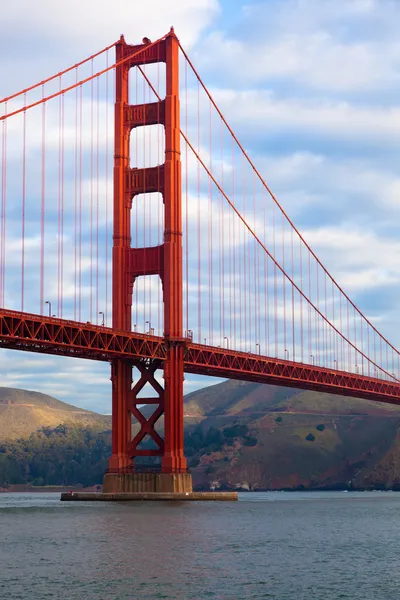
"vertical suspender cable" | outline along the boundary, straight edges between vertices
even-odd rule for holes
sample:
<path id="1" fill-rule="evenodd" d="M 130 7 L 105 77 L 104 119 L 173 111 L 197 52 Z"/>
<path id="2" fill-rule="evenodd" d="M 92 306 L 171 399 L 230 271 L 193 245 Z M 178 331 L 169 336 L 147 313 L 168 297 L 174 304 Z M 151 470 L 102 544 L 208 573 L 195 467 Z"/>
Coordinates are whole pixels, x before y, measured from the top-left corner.
<path id="1" fill-rule="evenodd" d="M 309 354 L 313 354 L 314 349 L 312 345 L 312 323 L 311 325 L 312 311 L 311 304 L 308 304 L 308 338 Z M 311 295 L 312 297 L 311 290 L 311 256 L 310 252 L 307 252 L 308 256 L 308 298 L 312 301 Z M 316 358 L 316 363 L 318 364 L 317 356 Z"/>
<path id="2" fill-rule="evenodd" d="M 189 250 L 188 246 L 189 242 L 189 229 L 188 212 L 189 208 L 188 195 L 188 187 L 189 183 L 188 176 L 188 145 L 185 141 L 185 236 L 186 278 L 186 320 L 186 333 L 189 329 L 189 291 L 188 293 L 189 285 Z M 187 70 L 187 60 L 184 58 L 185 64 L 185 133 L 188 134 L 188 93 Z"/>
<path id="3" fill-rule="evenodd" d="M 197 300 L 198 304 L 198 339 L 200 342 L 202 338 L 201 335 L 201 261 L 200 257 L 201 243 L 200 237 L 201 231 L 201 213 L 200 176 L 200 163 L 198 163 L 197 174 L 197 195 L 198 199 L 197 224 L 197 268 L 198 290 L 198 296 Z M 200 85 L 198 82 L 197 107 L 197 137 L 198 153 L 200 153 Z"/>
<path id="4" fill-rule="evenodd" d="M 5 301 L 5 281 L 6 249 L 6 209 L 7 187 L 7 120 L 4 118 L 2 125 L 2 165 L 1 200 L 1 207 L 0 216 L 1 222 L 0 231 L 1 235 L 0 246 L 0 306 L 4 307 Z M 7 114 L 7 101 L 4 106 L 5 114 Z"/>
<path id="5" fill-rule="evenodd" d="M 61 285 L 60 281 L 61 269 L 61 136 L 61 105 L 62 93 L 58 98 L 58 199 L 57 222 L 57 309 L 56 314 L 60 317 L 61 293 Z M 59 80 L 59 90 L 62 91 L 62 81 L 60 75 Z"/>
<path id="6" fill-rule="evenodd" d="M 160 101 L 157 102 L 157 120 L 158 124 L 157 133 L 157 150 L 158 156 L 157 160 L 158 170 L 158 189 L 160 189 L 160 169 L 159 167 L 161 163 L 161 145 L 160 124 Z M 161 295 L 161 288 L 160 281 L 158 281 L 159 285 L 157 287 L 158 296 L 157 301 L 158 315 L 157 320 L 158 326 L 157 335 L 161 335 L 163 331 L 161 328 L 161 304 L 162 300 Z M 157 244 L 161 245 L 161 204 L 159 199 L 157 203 L 158 208 L 157 229 Z M 160 92 L 160 77 L 159 46 L 157 46 L 157 91 Z M 186 293 L 186 302 L 184 306 L 186 306 L 186 323 L 188 318 L 187 303 L 187 277 L 186 279 L 185 291 Z M 187 182 L 186 184 L 186 206 L 187 204 Z M 187 271 L 187 256 L 185 257 L 186 265 L 186 273 Z M 186 219 L 187 217 L 187 205 L 186 207 Z M 187 152 L 187 143 L 186 145 L 186 154 Z M 186 233 L 186 240 L 187 238 L 187 231 Z M 187 175 L 187 169 L 186 171 L 186 177 Z M 186 330 L 188 327 L 186 324 Z"/>
<path id="7" fill-rule="evenodd" d="M 94 83 L 92 78 L 90 82 L 90 258 L 89 297 L 89 301 L 90 305 L 89 310 L 89 321 L 93 323 L 93 222 L 94 184 L 94 105 L 94 91 L 93 87 Z M 91 62 L 91 73 L 93 76 L 93 59 Z"/>
<path id="8" fill-rule="evenodd" d="M 105 308 L 104 306 L 105 321 L 106 327 L 108 324 L 108 275 L 109 251 L 109 222 L 108 224 L 109 216 L 109 142 L 108 144 L 109 130 L 108 122 L 109 114 L 108 108 L 109 100 L 109 73 L 107 70 L 106 75 L 106 80 L 105 84 L 106 88 L 105 93 L 105 222 L 105 297 Z M 108 68 L 109 64 L 108 51 L 106 53 L 106 67 Z"/>
<path id="9" fill-rule="evenodd" d="M 141 277 L 135 279 L 135 283 L 136 290 L 135 297 L 135 324 L 139 327 L 139 294 Z M 138 218 L 138 203 L 135 195 L 134 200 L 135 206 L 135 247 L 139 247 Z M 135 167 L 139 166 L 138 165 L 138 155 L 139 149 L 138 130 L 135 128 Z M 135 93 L 135 100 L 136 106 L 139 102 L 138 77 L 138 69 L 136 66 L 135 71 L 136 80 Z"/>
<path id="10" fill-rule="evenodd" d="M 209 245 L 209 335 L 210 341 L 213 345 L 213 245 L 212 241 L 213 231 L 213 216 L 212 193 L 212 182 L 210 177 L 208 177 L 208 195 L 209 213 L 208 217 L 209 223 L 208 231 Z M 209 165 L 210 172 L 212 173 L 213 164 L 212 157 L 212 106 L 210 102 L 209 107 L 209 154 L 210 158 Z"/>
<path id="11" fill-rule="evenodd" d="M 42 129 L 41 152 L 41 232 L 40 255 L 40 312 L 43 313 L 44 307 L 44 261 L 45 239 L 45 168 L 46 151 L 45 147 L 46 125 L 46 103 L 43 101 L 42 108 Z M 44 99 L 44 86 L 42 86 L 42 96 Z"/>
<path id="12" fill-rule="evenodd" d="M 143 172 L 143 225 L 144 239 L 143 244 L 144 248 L 143 257 L 143 274 L 146 274 L 146 249 L 148 244 L 147 225 L 147 214 L 146 210 L 147 206 L 146 181 L 146 129 L 144 126 L 142 138 L 142 150 Z M 148 277 L 144 276 L 142 279 L 143 285 L 143 292 L 144 296 L 143 301 L 143 326 L 145 331 L 147 321 L 151 322 L 149 315 L 147 313 L 147 298 L 146 294 Z M 143 78 L 143 103 L 146 104 L 146 80 Z M 146 72 L 146 64 L 142 67 L 145 74 Z M 143 125 L 146 125 L 144 118 Z M 144 115 L 146 110 L 144 109 Z M 150 330 L 150 323 L 149 328 Z"/>
<path id="13" fill-rule="evenodd" d="M 291 286 L 292 313 L 292 360 L 295 361 L 296 359 L 295 330 L 295 303 L 294 286 Z M 291 235 L 291 253 L 292 275 L 292 280 L 294 280 L 294 232 L 293 228 L 290 229 Z"/>
<path id="14" fill-rule="evenodd" d="M 270 355 L 270 333 L 269 320 L 270 316 L 269 303 L 269 270 L 268 263 L 269 259 L 268 255 L 264 252 L 264 275 L 263 279 L 264 283 L 265 296 L 264 309 L 264 325 L 265 347 L 265 351 L 268 356 Z M 268 243 L 267 234 L 267 202 L 264 202 L 264 210 L 263 214 L 264 222 L 264 243 L 267 247 Z"/>
<path id="15" fill-rule="evenodd" d="M 21 311 L 24 311 L 25 301 L 24 303 L 25 295 L 25 230 L 26 192 L 26 111 L 24 111 L 23 116 L 23 162 L 22 185 L 22 195 L 21 224 L 21 295 Z M 26 107 L 26 94 L 24 94 L 24 104 Z"/>
<path id="16" fill-rule="evenodd" d="M 236 303 L 237 291 L 236 264 L 236 224 L 237 222 L 236 215 L 232 215 L 232 238 L 230 241 L 230 253 L 231 259 L 229 267 L 230 273 L 230 284 L 229 288 L 230 292 L 230 314 L 232 315 L 232 295 L 233 297 L 233 344 L 236 349 L 237 330 L 236 323 L 237 325 Z M 234 141 L 232 137 L 232 201 L 235 202 L 235 164 Z M 232 316 L 231 320 L 232 323 Z"/>
<path id="17" fill-rule="evenodd" d="M 78 222 L 79 236 L 79 250 L 78 254 L 79 260 L 79 285 L 78 308 L 78 317 L 80 322 L 82 319 L 82 203 L 83 199 L 82 197 L 83 175 L 83 130 L 82 132 L 83 124 L 83 109 L 82 86 L 80 86 L 79 91 L 80 91 L 79 114 L 79 190 L 79 217 Z"/>
<path id="18" fill-rule="evenodd" d="M 285 358 L 287 347 L 287 334 L 286 311 L 286 277 L 282 272 L 282 283 L 283 305 L 283 319 L 284 341 L 284 351 L 283 355 Z M 282 216 L 282 267 L 285 272 L 285 224 L 283 214 Z"/>
<path id="19" fill-rule="evenodd" d="M 65 175 L 65 106 L 65 97 L 63 93 L 62 97 L 61 112 L 61 133 L 62 137 L 61 148 L 61 271 L 60 278 L 61 276 L 60 295 L 61 297 L 59 317 L 63 319 L 63 293 L 64 271 L 64 197 L 65 189 L 64 191 Z"/>
<path id="20" fill-rule="evenodd" d="M 100 105 L 99 82 L 99 78 L 97 78 L 96 84 L 96 118 L 97 116 L 96 125 L 96 323 L 98 323 L 99 313 L 99 190 L 100 180 L 99 182 L 100 174 L 100 142 L 99 138 L 100 122 Z"/>
<path id="21" fill-rule="evenodd" d="M 77 320 L 77 295 L 78 273 L 78 183 L 79 179 L 78 158 L 78 113 L 79 115 L 78 106 L 79 108 L 78 99 L 78 86 L 75 89 L 75 132 L 74 155 L 74 320 Z M 76 83 L 78 80 L 78 71 L 76 68 Z"/>
<path id="22" fill-rule="evenodd" d="M 225 238 L 225 227 L 224 210 L 225 204 L 220 193 L 218 193 L 218 205 L 219 209 L 218 216 L 220 224 L 220 235 L 219 246 L 220 254 L 219 277 L 220 303 L 219 309 L 220 315 L 220 323 L 219 327 L 221 332 L 228 331 L 225 327 L 225 245 L 227 240 Z M 221 164 L 221 184 L 224 189 L 224 130 L 222 121 L 220 118 L 220 136 L 221 154 L 220 158 Z M 231 328 L 229 328 L 229 338 L 232 343 L 231 332 Z M 230 230 L 230 221 L 228 226 Z"/>
<path id="23" fill-rule="evenodd" d="M 304 360 L 304 345 L 303 322 L 303 298 L 300 294 L 300 346 L 301 346 L 300 350 L 301 356 L 300 360 L 303 364 Z M 301 239 L 299 245 L 300 252 L 299 256 L 300 274 L 300 288 L 303 292 L 303 271 L 302 248 L 302 244 Z M 311 359 L 308 357 L 308 361 Z"/>
<path id="24" fill-rule="evenodd" d="M 258 310 L 259 289 L 258 284 L 259 279 L 258 274 L 258 260 L 259 254 L 258 250 L 259 248 L 254 239 L 253 241 L 254 247 L 254 259 L 253 282 L 254 288 L 253 292 L 254 296 L 254 329 L 255 351 L 259 346 L 260 342 L 259 327 L 260 316 Z M 253 192 L 253 213 L 254 227 L 256 227 L 256 180 L 254 177 Z"/>

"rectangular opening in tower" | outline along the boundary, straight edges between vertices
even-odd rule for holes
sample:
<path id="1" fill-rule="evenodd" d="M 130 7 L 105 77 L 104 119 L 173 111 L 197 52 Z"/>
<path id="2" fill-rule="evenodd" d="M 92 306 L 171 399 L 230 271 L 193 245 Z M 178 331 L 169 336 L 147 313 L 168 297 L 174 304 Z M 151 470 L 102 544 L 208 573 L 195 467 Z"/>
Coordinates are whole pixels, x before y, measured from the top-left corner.
<path id="1" fill-rule="evenodd" d="M 161 192 L 154 192 L 135 195 L 132 201 L 131 216 L 131 244 L 132 248 L 143 248 L 157 246 L 163 244 L 164 220 L 164 206 Z"/>
<path id="2" fill-rule="evenodd" d="M 132 129 L 130 136 L 130 167 L 144 169 L 158 166 L 163 164 L 165 155 L 165 133 L 163 123 L 150 124 L 143 123 L 145 126 Z"/>
<path id="3" fill-rule="evenodd" d="M 147 104 L 153 102 L 157 102 L 159 98 L 164 99 L 166 94 L 166 72 L 165 63 L 161 62 L 153 64 L 145 64 L 139 67 L 134 67 L 130 70 L 129 79 L 129 96 L 130 104 Z"/>
<path id="4" fill-rule="evenodd" d="M 161 280 L 158 275 L 148 275 L 136 278 L 133 288 L 132 305 L 132 331 L 158 336 L 162 336 L 164 332 L 163 303 L 163 297 Z"/>

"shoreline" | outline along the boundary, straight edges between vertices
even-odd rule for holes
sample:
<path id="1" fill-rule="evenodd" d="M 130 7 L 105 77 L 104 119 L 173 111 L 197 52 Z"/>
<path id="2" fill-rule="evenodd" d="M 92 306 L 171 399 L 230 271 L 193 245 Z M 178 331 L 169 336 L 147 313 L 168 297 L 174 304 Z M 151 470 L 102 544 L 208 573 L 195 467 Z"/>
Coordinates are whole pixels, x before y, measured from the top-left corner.
<path id="1" fill-rule="evenodd" d="M 30 486 L 19 484 L 14 485 L 10 485 L 8 488 L 0 487 L 0 494 L 5 493 L 60 493 L 72 491 L 75 492 L 98 492 L 102 490 L 102 485 L 85 487 L 77 486 L 79 487 L 71 486 Z"/>
<path id="2" fill-rule="evenodd" d="M 217 489 L 213 490 L 207 489 L 197 489 L 192 491 L 195 493 L 223 493 L 227 492 L 253 493 L 283 492 L 287 493 L 300 492 L 316 493 L 317 492 L 399 492 L 400 489 L 394 489 L 390 488 L 386 489 L 380 488 L 350 488 L 344 487 L 317 488 L 277 489 L 259 489 L 255 490 L 241 489 Z M 15 484 L 8 487 L 9 488 L 0 487 L 0 494 L 15 493 L 62 493 L 71 492 L 102 493 L 102 485 L 98 485 L 86 487 L 64 486 L 29 486 L 21 484 Z"/>

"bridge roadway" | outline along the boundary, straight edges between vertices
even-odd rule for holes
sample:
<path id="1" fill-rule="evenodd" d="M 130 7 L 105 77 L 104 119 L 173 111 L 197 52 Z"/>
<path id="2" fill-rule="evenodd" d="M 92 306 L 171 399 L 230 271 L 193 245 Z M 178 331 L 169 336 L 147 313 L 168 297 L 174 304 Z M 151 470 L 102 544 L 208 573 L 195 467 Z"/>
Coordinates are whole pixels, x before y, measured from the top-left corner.
<path id="1" fill-rule="evenodd" d="M 197 344 L 186 338 L 169 340 L 165 338 L 134 332 L 117 331 L 107 327 L 32 314 L 24 313 L 0 308 L 0 347 L 25 351 L 104 361 L 109 361 L 116 358 L 129 360 L 146 359 L 164 361 L 169 344 L 184 344 L 185 372 L 196 374 L 293 387 L 368 399 L 387 403 L 400 404 L 400 383 L 332 369 L 206 345 Z"/>

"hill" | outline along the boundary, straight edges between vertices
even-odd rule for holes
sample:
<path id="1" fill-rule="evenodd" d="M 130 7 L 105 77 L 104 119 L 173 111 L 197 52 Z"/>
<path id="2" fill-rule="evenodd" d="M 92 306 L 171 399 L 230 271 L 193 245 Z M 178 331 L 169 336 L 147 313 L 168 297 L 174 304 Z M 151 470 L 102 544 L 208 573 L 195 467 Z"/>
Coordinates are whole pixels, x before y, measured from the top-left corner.
<path id="1" fill-rule="evenodd" d="M 252 489 L 287 489 L 367 487 L 400 487 L 400 407 L 359 399 L 279 387 L 233 381 L 228 381 L 196 392 L 186 396 L 185 415 L 190 422 L 195 416 L 201 425 L 189 427 L 193 435 L 206 435 L 210 429 L 222 432 L 223 438 L 208 435 L 209 446 L 190 450 L 193 476 L 196 486 L 232 487 L 239 486 Z"/>
<path id="2" fill-rule="evenodd" d="M 37 392 L 14 388 L 0 387 L 0 440 L 14 440 L 20 438 L 25 438 L 42 427 L 54 428 L 61 424 L 71 426 L 87 427 L 103 431 L 111 427 L 111 417 L 84 410 L 58 400 L 48 395 Z"/>
<path id="3" fill-rule="evenodd" d="M 363 400 L 286 388 L 233 381 L 227 381 L 195 392 L 185 397 L 185 450 L 195 486 L 199 488 L 291 489 L 400 488 L 400 407 Z M 45 485 L 74 484 L 92 485 L 100 482 L 110 451 L 110 418 L 83 410 L 39 393 L 0 387 L 0 442 L 0 486 L 4 482 L 42 481 Z"/>
<path id="4" fill-rule="evenodd" d="M 268 412 L 286 412 L 314 414 L 351 415 L 400 416 L 400 406 L 380 403 L 362 399 L 345 397 L 336 395 L 276 386 L 230 380 L 199 390 L 185 396 L 185 417 L 209 417 L 222 416 L 226 417 L 239 416 L 260 416 Z"/>

